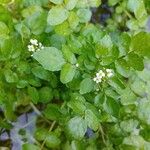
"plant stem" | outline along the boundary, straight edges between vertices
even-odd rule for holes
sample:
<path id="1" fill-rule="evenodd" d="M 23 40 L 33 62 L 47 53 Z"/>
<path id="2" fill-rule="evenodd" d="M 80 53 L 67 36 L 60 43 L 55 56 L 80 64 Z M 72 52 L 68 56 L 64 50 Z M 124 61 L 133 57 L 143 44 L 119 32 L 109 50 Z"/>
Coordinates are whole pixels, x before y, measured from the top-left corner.
<path id="1" fill-rule="evenodd" d="M 56 121 L 53 121 L 49 129 L 49 133 L 51 130 L 52 132 L 54 125 L 55 127 Z M 47 137 L 46 137 L 43 142 L 41 146 L 40 150 L 43 150 L 43 148 L 45 144 Z"/>
<path id="2" fill-rule="evenodd" d="M 102 138 L 104 144 L 107 145 L 106 141 L 104 136 L 105 134 L 102 128 L 101 123 L 99 129 L 100 130 Z"/>

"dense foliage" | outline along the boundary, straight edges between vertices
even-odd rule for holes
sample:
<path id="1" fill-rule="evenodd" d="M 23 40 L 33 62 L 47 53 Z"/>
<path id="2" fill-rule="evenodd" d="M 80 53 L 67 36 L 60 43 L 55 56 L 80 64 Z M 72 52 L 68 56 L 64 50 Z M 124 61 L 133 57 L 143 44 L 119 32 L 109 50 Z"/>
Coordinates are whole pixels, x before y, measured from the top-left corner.
<path id="1" fill-rule="evenodd" d="M 0 102 L 1 113 L 0 122 L 0 127 L 1 133 L 5 131 L 10 131 L 19 114 L 29 112 L 34 110 L 38 115 L 34 135 L 30 135 L 35 141 L 22 140 L 22 150 L 42 150 L 46 149 L 77 150 L 150 150 L 150 89 L 150 28 L 148 14 L 150 10 L 150 0 L 108 0 L 108 3 L 111 15 L 103 25 L 91 23 L 92 12 L 93 8 L 97 7 L 101 8 L 102 4 L 100 0 L 5 0 L 1 0 L 0 4 Z"/>

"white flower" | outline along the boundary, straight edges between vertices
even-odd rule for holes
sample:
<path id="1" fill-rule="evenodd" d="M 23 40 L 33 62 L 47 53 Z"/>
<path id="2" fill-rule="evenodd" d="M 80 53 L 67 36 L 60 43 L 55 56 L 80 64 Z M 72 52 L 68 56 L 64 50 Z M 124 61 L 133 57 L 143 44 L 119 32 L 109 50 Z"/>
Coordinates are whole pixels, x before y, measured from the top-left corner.
<path id="1" fill-rule="evenodd" d="M 35 50 L 34 46 L 32 45 L 28 45 L 28 50 L 32 52 L 36 51 Z"/>
<path id="2" fill-rule="evenodd" d="M 34 52 L 39 51 L 45 47 L 42 45 L 43 44 L 39 42 L 35 39 L 30 39 L 30 43 L 32 44 L 28 45 L 28 49 L 30 52 Z M 32 56 L 32 55 L 31 54 L 31 56 Z"/>
<path id="3" fill-rule="evenodd" d="M 35 39 L 30 39 L 30 43 L 33 45 L 38 46 L 38 41 Z"/>
<path id="4" fill-rule="evenodd" d="M 97 83 L 98 83 L 102 82 L 102 78 L 105 77 L 105 73 L 101 70 L 100 71 L 96 73 L 96 76 L 93 80 Z"/>
<path id="5" fill-rule="evenodd" d="M 107 78 L 108 76 L 109 78 L 113 76 L 114 74 L 113 75 L 113 70 L 111 69 L 106 69 L 107 74 Z"/>
<path id="6" fill-rule="evenodd" d="M 101 78 L 105 77 L 105 73 L 101 70 L 95 75 L 98 76 Z"/>
<path id="7" fill-rule="evenodd" d="M 94 77 L 93 79 L 96 83 L 100 83 L 102 81 L 101 78 L 97 77 Z"/>
<path id="8" fill-rule="evenodd" d="M 77 64 L 74 65 L 78 68 L 79 66 L 78 62 Z"/>

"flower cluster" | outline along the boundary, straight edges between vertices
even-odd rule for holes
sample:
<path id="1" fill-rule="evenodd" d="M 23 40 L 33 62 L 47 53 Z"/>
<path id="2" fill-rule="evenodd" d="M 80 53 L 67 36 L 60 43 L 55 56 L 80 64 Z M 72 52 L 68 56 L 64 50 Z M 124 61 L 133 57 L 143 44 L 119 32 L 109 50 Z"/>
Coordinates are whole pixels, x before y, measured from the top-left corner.
<path id="1" fill-rule="evenodd" d="M 33 52 L 39 51 L 40 50 L 44 48 L 44 45 L 43 47 L 42 43 L 39 42 L 35 39 L 30 39 L 30 44 L 28 46 L 28 51 Z"/>
<path id="2" fill-rule="evenodd" d="M 113 70 L 111 69 L 106 69 L 103 71 L 104 70 L 99 70 L 99 72 L 97 72 L 95 77 L 92 79 L 97 83 L 101 83 L 104 78 L 108 77 L 109 78 L 113 76 Z"/>

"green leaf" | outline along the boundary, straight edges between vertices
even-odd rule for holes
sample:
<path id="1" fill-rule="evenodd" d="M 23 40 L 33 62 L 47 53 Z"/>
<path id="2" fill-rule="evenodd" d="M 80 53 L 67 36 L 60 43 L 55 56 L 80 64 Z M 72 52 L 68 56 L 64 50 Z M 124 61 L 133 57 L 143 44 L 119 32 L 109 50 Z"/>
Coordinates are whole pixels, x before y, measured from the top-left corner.
<path id="1" fill-rule="evenodd" d="M 101 0 L 89 0 L 88 2 L 91 8 L 92 7 L 97 7 L 101 4 Z"/>
<path id="2" fill-rule="evenodd" d="M 17 84 L 17 88 L 26 88 L 24 87 L 28 86 L 28 82 L 25 80 L 19 80 Z"/>
<path id="3" fill-rule="evenodd" d="M 82 81 L 80 84 L 80 93 L 83 94 L 88 93 L 92 91 L 94 87 L 94 83 L 92 79 L 88 78 L 86 78 L 83 80 Z"/>
<path id="4" fill-rule="evenodd" d="M 145 96 L 146 92 L 146 86 L 145 81 L 144 83 L 141 79 L 140 80 L 137 76 L 133 82 L 132 82 L 130 86 L 133 92 L 142 97 Z"/>
<path id="5" fill-rule="evenodd" d="M 60 139 L 53 133 L 51 132 L 47 134 L 46 139 L 46 143 L 45 141 L 46 146 L 50 148 L 54 148 L 58 147 L 61 142 Z"/>
<path id="6" fill-rule="evenodd" d="M 30 30 L 25 24 L 21 23 L 19 25 L 18 23 L 15 27 L 15 28 L 21 36 L 23 38 L 29 38 L 31 33 L 30 34 Z"/>
<path id="7" fill-rule="evenodd" d="M 143 58 L 132 52 L 128 54 L 128 62 L 130 66 L 131 67 L 136 70 L 141 71 L 145 68 L 144 67 Z"/>
<path id="8" fill-rule="evenodd" d="M 33 54 L 33 58 L 37 60 L 44 68 L 50 71 L 58 71 L 62 69 L 60 68 L 64 65 L 65 61 L 63 57 L 63 56 L 62 52 L 54 47 L 45 47 L 45 48 L 41 50 L 36 52 Z"/>
<path id="9" fill-rule="evenodd" d="M 130 67 L 126 60 L 124 59 L 120 59 L 116 61 L 115 64 L 117 72 L 121 75 L 125 77 L 129 77 L 130 73 L 129 75 Z"/>
<path id="10" fill-rule="evenodd" d="M 105 57 L 103 56 L 107 57 L 106 56 L 108 57 L 109 53 L 113 46 L 113 44 L 110 36 L 109 35 L 105 35 L 96 46 L 96 55 L 99 59 L 99 57 Z"/>
<path id="11" fill-rule="evenodd" d="M 36 13 L 35 13 L 26 19 L 27 24 L 29 28 L 30 28 L 32 33 L 36 35 L 38 35 L 42 33 L 42 31 L 43 33 L 46 27 L 47 22 L 46 18 L 47 20 L 47 14 L 44 12 L 40 12 L 40 11 Z"/>
<path id="12" fill-rule="evenodd" d="M 104 108 L 106 112 L 107 112 L 113 116 L 118 117 L 119 113 L 120 107 L 119 103 L 117 101 L 110 97 L 107 97 L 105 103 L 104 104 Z"/>
<path id="13" fill-rule="evenodd" d="M 127 89 L 122 90 L 121 98 L 121 102 L 124 106 L 125 105 L 135 104 L 135 103 L 137 99 L 137 97 L 129 87 L 125 88 Z"/>
<path id="14" fill-rule="evenodd" d="M 40 11 L 40 13 L 44 11 L 43 10 L 40 6 L 34 5 L 32 6 L 30 6 L 25 9 L 23 9 L 22 14 L 23 17 L 28 19 L 29 18 L 33 15 L 35 15 L 37 13 L 38 15 Z"/>
<path id="15" fill-rule="evenodd" d="M 69 26 L 69 23 L 66 21 L 63 22 L 63 23 L 56 26 L 55 27 L 55 31 L 56 33 L 64 36 L 69 36 L 67 35 L 71 34 L 72 31 L 71 30 Z"/>
<path id="16" fill-rule="evenodd" d="M 71 107 L 69 108 L 73 109 L 73 111 L 77 113 L 78 114 L 79 114 L 83 115 L 86 108 L 85 105 L 85 100 L 83 96 L 79 94 L 75 93 L 74 92 L 71 96 L 71 100 L 69 101 L 67 105 L 69 106 L 67 107 Z"/>
<path id="17" fill-rule="evenodd" d="M 111 6 L 113 6 L 117 4 L 120 0 L 108 0 L 108 4 Z"/>
<path id="18" fill-rule="evenodd" d="M 86 23 L 86 22 L 90 21 L 92 14 L 90 10 L 88 9 L 79 9 L 77 12 L 78 18 L 79 16 L 79 21 L 82 23 Z"/>
<path id="19" fill-rule="evenodd" d="M 18 81 L 18 77 L 16 73 L 10 70 L 5 70 L 4 73 L 5 78 L 8 83 L 14 83 Z"/>
<path id="20" fill-rule="evenodd" d="M 38 141 L 44 141 L 48 133 L 48 131 L 44 128 L 40 128 L 36 130 L 35 135 L 35 136 Z"/>
<path id="21" fill-rule="evenodd" d="M 36 6 L 47 6 L 49 1 L 50 0 L 22 0 L 22 5 L 24 5 L 26 7 L 33 6 L 31 5 Z"/>
<path id="22" fill-rule="evenodd" d="M 72 65 L 68 63 L 66 64 L 62 67 L 60 77 L 60 81 L 65 84 L 71 81 L 72 81 L 73 78 L 75 74 L 76 70 L 75 66 Z"/>
<path id="23" fill-rule="evenodd" d="M 99 121 L 97 117 L 92 110 L 88 109 L 85 111 L 85 121 L 87 122 L 87 126 L 94 130 L 94 131 L 98 130 L 100 123 L 99 125 Z"/>
<path id="24" fill-rule="evenodd" d="M 69 120 L 69 122 L 67 124 L 67 129 L 70 135 L 74 138 L 79 140 L 83 138 L 87 129 L 87 125 L 85 121 L 84 119 L 83 121 L 83 118 L 77 116 Z"/>
<path id="25" fill-rule="evenodd" d="M 144 123 L 148 123 L 146 124 L 150 125 L 150 114 L 149 116 L 150 112 L 150 108 L 149 110 L 150 106 L 150 104 L 149 100 L 145 99 L 147 98 L 142 98 L 144 99 L 141 99 L 139 104 L 138 107 L 138 116 L 142 122 L 143 120 Z"/>
<path id="26" fill-rule="evenodd" d="M 76 5 L 78 0 L 65 0 L 65 4 L 67 9 L 70 10 L 72 10 Z"/>
<path id="27" fill-rule="evenodd" d="M 57 4 L 62 4 L 63 0 L 50 0 L 52 3 Z"/>
<path id="28" fill-rule="evenodd" d="M 65 60 L 66 58 L 66 61 L 72 64 L 75 64 L 77 61 L 75 56 L 74 53 L 72 53 L 68 46 L 64 45 L 62 46 L 62 50 Z"/>
<path id="29" fill-rule="evenodd" d="M 136 53 L 143 56 L 148 57 L 150 58 L 150 50 L 149 52 L 150 46 L 150 34 L 145 32 L 140 32 L 137 34 L 132 38 L 130 47 L 131 49 L 132 50 Z"/>
<path id="30" fill-rule="evenodd" d="M 42 87 L 39 91 L 39 102 L 45 103 L 50 102 L 53 98 L 53 92 L 51 88 L 47 87 Z"/>
<path id="31" fill-rule="evenodd" d="M 142 0 L 138 0 L 132 1 L 134 0 L 128 0 L 127 6 L 130 11 L 134 12 L 136 18 L 140 20 L 141 18 L 147 15 L 146 9 L 145 8 L 144 1 Z"/>
<path id="32" fill-rule="evenodd" d="M 77 7 L 80 8 L 86 8 L 93 7 L 97 7 L 101 4 L 101 0 L 87 0 L 89 1 L 78 0 L 78 2 Z"/>
<path id="33" fill-rule="evenodd" d="M 130 119 L 131 120 L 126 120 L 121 122 L 120 125 L 121 129 L 125 132 L 131 133 L 132 131 L 134 134 L 134 130 L 136 130 L 139 124 L 140 123 L 136 120 Z"/>
<path id="34" fill-rule="evenodd" d="M 64 8 L 60 6 L 56 7 L 58 6 L 54 7 L 49 11 L 47 20 L 48 24 L 52 25 L 52 26 L 61 24 L 62 23 L 68 18 L 69 14 L 69 12 Z"/>
<path id="35" fill-rule="evenodd" d="M 39 78 L 45 80 L 49 81 L 49 76 L 50 76 L 49 72 L 42 67 L 41 66 L 37 66 L 33 68 L 31 69 L 33 70 L 31 70 L 34 75 Z"/>
<path id="36" fill-rule="evenodd" d="M 28 89 L 28 93 L 30 97 L 33 102 L 33 103 L 37 104 L 37 103 L 39 100 L 39 94 L 36 88 L 29 86 Z"/>
<path id="37" fill-rule="evenodd" d="M 36 150 L 40 150 L 41 149 L 37 146 L 29 143 L 26 143 L 22 145 L 22 150 L 34 150 L 32 149 Z"/>
<path id="38" fill-rule="evenodd" d="M 136 149 L 143 149 L 143 147 L 145 142 L 143 138 L 141 136 L 137 135 L 131 135 L 129 136 L 124 138 L 123 143 L 124 144 L 132 146 Z"/>
<path id="39" fill-rule="evenodd" d="M 68 22 L 71 29 L 76 30 L 79 24 L 79 18 L 75 12 L 73 11 L 71 11 L 68 19 Z"/>
<path id="40" fill-rule="evenodd" d="M 55 47 L 56 48 L 61 49 L 63 44 L 67 43 L 66 42 L 66 41 L 65 37 L 59 34 L 53 34 L 50 38 L 50 42 L 51 46 Z"/>
<path id="41" fill-rule="evenodd" d="M 61 117 L 60 109 L 57 105 L 53 104 L 48 104 L 45 110 L 44 109 L 44 114 L 47 119 L 54 120 L 59 120 Z"/>
<path id="42" fill-rule="evenodd" d="M 0 33 L 0 37 L 7 37 L 7 36 L 9 33 L 9 29 L 5 23 L 0 21 L 0 30 L 1 28 Z"/>

